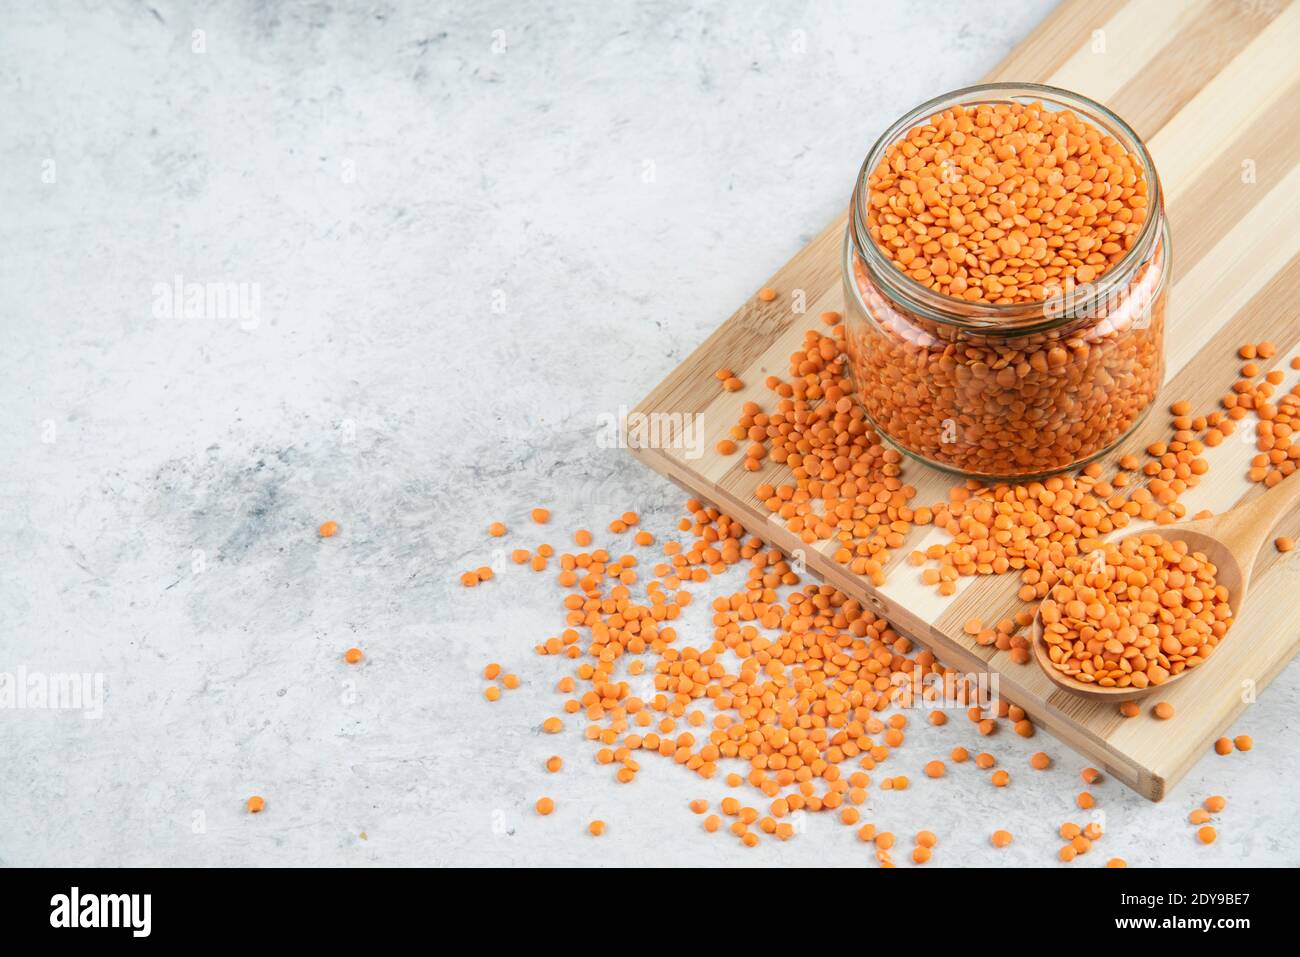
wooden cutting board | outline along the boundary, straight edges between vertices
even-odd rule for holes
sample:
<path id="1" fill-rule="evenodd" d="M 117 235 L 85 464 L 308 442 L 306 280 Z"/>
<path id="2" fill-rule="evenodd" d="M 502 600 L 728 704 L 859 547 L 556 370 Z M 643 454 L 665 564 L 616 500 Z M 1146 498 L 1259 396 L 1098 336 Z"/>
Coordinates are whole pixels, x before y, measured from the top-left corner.
<path id="1" fill-rule="evenodd" d="M 1198 415 L 1211 411 L 1238 375 L 1237 347 L 1246 341 L 1272 340 L 1280 350 L 1272 366 L 1287 369 L 1286 389 L 1298 376 L 1286 365 L 1300 350 L 1300 111 L 1300 5 L 1271 0 L 1071 0 L 1058 9 L 990 75 L 989 80 L 1042 82 L 1080 92 L 1105 104 L 1130 123 L 1148 144 L 1163 182 L 1172 232 L 1173 266 L 1166 335 L 1167 375 L 1159 406 L 1187 397 Z M 1157 696 L 1175 705 L 1174 719 L 1120 718 L 1113 703 L 1094 704 L 1055 688 L 1034 664 L 1015 665 L 1006 653 L 979 646 L 962 633 L 962 623 L 974 615 L 991 622 L 1021 607 L 1016 574 L 961 579 L 956 596 L 941 598 L 906 561 L 907 552 L 948 538 L 941 529 L 919 528 L 893 557 L 884 586 L 876 588 L 832 560 L 828 543 L 816 551 L 769 517 L 753 493 L 759 483 L 787 481 L 789 470 L 768 461 L 761 472 L 744 472 L 741 455 L 723 456 L 713 451 L 749 399 L 770 406 L 766 375 L 786 376 L 789 357 L 824 310 L 844 311 L 839 260 L 847 218 L 842 215 L 772 277 L 761 283 L 782 293 L 775 302 L 747 302 L 636 408 L 639 413 L 702 413 L 705 454 L 692 460 L 682 448 L 634 448 L 638 458 L 788 553 L 803 548 L 811 571 L 885 615 L 896 627 L 961 672 L 992 671 L 999 676 L 1001 695 L 1025 708 L 1036 722 L 1151 800 L 1160 800 L 1292 656 L 1300 643 L 1300 551 L 1285 556 L 1266 545 L 1246 607 L 1227 639 L 1202 668 Z M 1220 512 L 1261 492 L 1245 476 L 1255 446 L 1241 438 L 1252 426 L 1206 452 L 1211 468 L 1203 483 L 1182 497 L 1190 515 L 1205 507 Z M 908 460 L 903 479 L 918 489 L 913 506 L 946 500 L 954 479 Z M 1159 408 L 1112 458 L 1169 436 L 1168 416 Z M 721 391 L 712 372 L 729 366 L 747 385 L 735 394 Z M 856 170 L 845 170 L 844 180 L 825 187 L 848 196 Z M 1300 514 L 1292 514 L 1279 533 L 1300 533 Z M 793 313 L 794 290 L 803 290 L 807 309 Z"/>

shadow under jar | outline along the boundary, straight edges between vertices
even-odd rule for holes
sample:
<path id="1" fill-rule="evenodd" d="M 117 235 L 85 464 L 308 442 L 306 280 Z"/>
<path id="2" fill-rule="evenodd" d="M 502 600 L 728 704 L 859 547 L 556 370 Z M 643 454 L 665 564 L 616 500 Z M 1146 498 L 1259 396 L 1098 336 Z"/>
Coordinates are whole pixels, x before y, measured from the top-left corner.
<path id="1" fill-rule="evenodd" d="M 847 349 L 855 388 L 869 420 L 884 440 L 929 465 L 981 479 L 1030 479 L 1061 472 L 1104 454 L 1134 429 L 1151 406 L 1164 378 L 1163 333 L 1169 269 L 1169 237 L 1157 174 L 1144 144 L 1124 122 L 1096 102 L 1068 91 L 1032 84 L 987 84 L 959 90 L 921 105 L 887 130 L 866 157 L 854 191 L 844 252 Z M 1030 208 L 1022 194 L 999 195 L 997 185 L 963 181 L 957 166 L 946 189 L 921 181 L 928 202 L 893 209 L 871 194 L 912 174 L 896 154 L 897 170 L 884 165 L 890 147 L 953 108 L 1012 103 L 1081 120 L 1099 132 L 1106 149 L 1121 152 L 1141 177 L 1137 184 L 1106 182 L 1107 171 L 1050 157 L 1030 188 L 1060 191 L 1059 183 L 1095 182 L 1092 222 L 1115 211 L 1114 191 L 1127 189 L 1126 202 L 1140 202 L 1110 263 L 1077 268 L 1036 237 L 1055 228 L 1054 244 L 1078 217 L 1078 206 L 1047 213 Z M 957 207 L 963 241 L 990 250 L 965 261 L 975 282 L 994 274 L 993 290 L 1016 283 L 1027 301 L 975 301 L 952 293 L 927 268 L 909 269 L 887 254 L 881 243 L 909 241 L 936 252 L 936 270 L 961 261 L 959 252 L 945 262 L 944 233 L 955 232 L 947 213 Z M 1029 240 L 1022 257 L 1003 255 L 996 243 L 1012 234 Z M 892 226 L 882 238 L 882 218 Z"/>

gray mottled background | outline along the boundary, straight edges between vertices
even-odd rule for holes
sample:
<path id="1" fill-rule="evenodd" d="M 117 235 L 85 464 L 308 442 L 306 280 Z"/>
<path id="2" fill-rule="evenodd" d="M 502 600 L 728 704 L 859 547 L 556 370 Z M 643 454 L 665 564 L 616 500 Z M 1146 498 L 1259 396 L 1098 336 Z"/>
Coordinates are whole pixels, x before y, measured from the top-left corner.
<path id="1" fill-rule="evenodd" d="M 685 802 L 724 791 L 653 757 L 633 786 L 616 785 L 572 722 L 562 737 L 539 733 L 564 664 L 530 650 L 562 626 L 552 578 L 515 569 L 472 593 L 455 583 L 459 571 L 493 560 L 493 547 L 557 543 L 632 506 L 658 534 L 671 531 L 683 494 L 596 441 L 596 419 L 640 398 L 842 207 L 863 153 L 886 122 L 929 95 L 977 80 L 1049 11 L 1051 3 L 604 3 L 35 4 L 0 2 L 0 499 L 0 672 L 92 673 L 106 684 L 101 719 L 66 710 L 0 710 L 0 864 L 182 864 L 867 863 L 871 850 L 830 820 L 813 820 L 800 840 L 753 850 L 701 831 Z M 1085 867 L 1118 853 L 1134 864 L 1300 864 L 1293 818 L 1300 672 L 1290 667 L 1239 724 L 1257 737 L 1253 754 L 1206 758 L 1163 806 L 1149 805 L 1112 783 L 1097 788 L 1110 833 Z M 970 765 L 930 783 L 919 766 L 973 736 L 963 720 L 917 731 L 896 768 L 916 782 L 907 794 L 874 793 L 865 817 L 904 839 L 923 826 L 941 835 L 936 864 L 1053 863 L 1056 824 L 1072 815 L 1081 761 L 1046 737 L 995 742 L 1014 786 L 997 792 Z M 257 304 L 245 316 L 174 313 L 156 293 L 180 276 L 185 283 L 240 284 Z M 1206 793 L 1228 794 L 1218 845 L 1197 847 L 1184 816 Z M 489 706 L 477 671 L 491 659 L 522 675 L 523 687 Z M 1054 772 L 1031 774 L 1025 757 L 1042 746 L 1059 758 Z M 544 537 L 525 517 L 536 503 L 556 511 Z M 1007 826 L 1018 842 L 995 857 L 986 836 Z M 682 630 L 704 641 L 708 614 L 697 606 Z M 342 522 L 342 535 L 321 543 L 313 530 L 326 517 Z M 500 543 L 483 534 L 493 518 L 518 530 Z M 543 792 L 560 804 L 549 820 L 530 811 Z M 339 661 L 353 643 L 369 655 L 358 669 Z M 242 813 L 249 793 L 266 795 L 266 814 Z M 597 815 L 610 826 L 598 842 L 582 830 Z M 569 762 L 558 776 L 540 768 L 551 752 Z"/>

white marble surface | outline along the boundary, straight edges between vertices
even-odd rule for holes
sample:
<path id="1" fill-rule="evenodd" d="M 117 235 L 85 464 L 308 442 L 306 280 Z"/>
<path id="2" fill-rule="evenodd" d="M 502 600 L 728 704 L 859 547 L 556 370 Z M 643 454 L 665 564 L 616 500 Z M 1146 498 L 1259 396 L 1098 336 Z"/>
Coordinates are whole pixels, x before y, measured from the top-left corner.
<path id="1" fill-rule="evenodd" d="M 634 507 L 660 535 L 673 529 L 683 494 L 596 440 L 596 416 L 637 400 L 838 210 L 865 149 L 885 122 L 925 97 L 978 79 L 1049 11 L 1050 2 L 715 4 L 235 4 L 121 3 L 0 6 L 0 210 L 0 503 L 0 670 L 102 674 L 106 693 L 98 721 L 69 710 L 0 710 L 0 863 L 8 865 L 865 864 L 872 853 L 841 825 L 815 818 L 798 841 L 751 850 L 701 829 L 685 802 L 725 790 L 655 758 L 632 786 L 615 785 L 573 723 L 562 737 L 540 734 L 563 663 L 530 652 L 560 625 L 552 577 L 511 569 L 490 587 L 462 590 L 456 573 L 493 558 L 485 524 L 502 518 L 521 531 L 506 544 L 537 544 L 527 509 L 552 505 L 551 541 Z M 1232 730 L 1256 736 L 1253 753 L 1206 757 L 1163 805 L 1150 805 L 1111 782 L 1097 788 L 1109 834 L 1081 867 L 1121 854 L 1133 864 L 1296 865 L 1297 665 L 1290 666 Z M 901 861 L 920 827 L 941 836 L 935 864 L 1053 864 L 1058 822 L 1073 818 L 1081 760 L 1043 734 L 1030 743 L 1002 734 L 994 746 L 1014 785 L 997 791 L 969 764 L 933 783 L 920 765 L 975 737 L 961 718 L 940 729 L 919 728 L 895 767 L 915 782 L 906 794 L 874 791 L 866 818 L 900 835 Z M 167 316 L 153 290 L 180 275 L 189 283 L 241 283 L 258 294 L 256 317 Z M 1218 845 L 1198 847 L 1184 816 L 1210 792 L 1229 796 Z M 489 706 L 477 671 L 492 659 L 521 674 L 524 687 Z M 1026 756 L 1042 747 L 1058 758 L 1053 772 L 1029 772 Z M 1017 844 L 996 853 L 986 843 L 995 826 L 1015 831 Z M 343 523 L 339 538 L 320 543 L 313 530 L 326 517 Z M 542 793 L 560 805 L 549 820 L 530 811 Z M 353 670 L 339 656 L 355 643 L 369 656 Z M 266 814 L 242 813 L 249 793 L 266 795 Z M 705 634 L 705 610 L 697 606 L 682 630 Z M 582 830 L 597 815 L 610 827 L 598 842 Z M 540 766 L 555 751 L 568 761 L 558 776 Z"/>

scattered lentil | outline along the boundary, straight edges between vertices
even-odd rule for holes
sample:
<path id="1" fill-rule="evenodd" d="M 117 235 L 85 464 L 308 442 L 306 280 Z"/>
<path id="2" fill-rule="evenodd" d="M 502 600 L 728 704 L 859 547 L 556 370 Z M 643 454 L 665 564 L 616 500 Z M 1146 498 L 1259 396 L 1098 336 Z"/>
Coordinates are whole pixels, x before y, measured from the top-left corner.
<path id="1" fill-rule="evenodd" d="M 794 834 L 777 812 L 836 810 L 856 827 L 870 772 L 903 744 L 903 722 L 886 726 L 879 712 L 935 692 L 913 682 L 912 668 L 948 678 L 940 694 L 959 702 L 969 692 L 960 679 L 846 596 L 827 586 L 797 586 L 782 600 L 776 589 L 800 585 L 787 560 L 717 509 L 692 501 L 681 526 L 695 541 L 664 543 L 665 560 L 654 568 L 644 605 L 630 599 L 637 561 L 599 550 L 559 556 L 567 617 L 565 632 L 538 645 L 538 653 L 568 656 L 591 689 L 571 701 L 589 720 L 585 736 L 604 745 L 621 780 L 631 780 L 639 768 L 631 756 L 637 749 L 658 751 L 708 779 L 724 756 L 750 762 L 748 777 L 727 774 L 730 786 L 752 785 L 767 794 L 773 817 L 737 807 L 738 835 L 753 847 L 760 833 Z M 1179 518 L 1177 499 L 1205 470 L 1195 442 L 1156 443 L 1147 450 L 1153 462 L 1130 462 L 1152 485 L 1121 493 L 1123 474 L 1104 481 L 1099 467 L 1037 483 L 955 488 L 948 504 L 918 509 L 901 477 L 901 460 L 866 427 L 844 374 L 842 328 L 833 325 L 826 337 L 811 331 L 791 363 L 791 380 L 768 379 L 778 401 L 771 410 L 746 402 L 741 433 L 728 441 L 750 441 L 749 462 L 777 461 L 793 473 L 788 485 L 759 485 L 759 499 L 807 543 L 838 538 L 842 547 L 835 558 L 876 583 L 883 580 L 883 565 L 915 525 L 936 524 L 948 531 L 951 543 L 918 552 L 921 565 L 938 561 L 934 585 L 953 588 L 958 575 L 1020 573 L 1025 602 L 1047 597 L 1070 559 L 1087 555 L 1089 541 L 1137 519 Z M 714 601 L 715 642 L 698 648 L 681 645 L 672 623 L 689 601 L 689 587 L 746 560 L 752 564 L 746 585 Z M 640 700 L 612 671 L 617 661 L 652 651 L 656 697 Z M 999 651 L 1027 648 L 1015 631 L 1030 624 L 1024 609 L 988 630 Z M 691 704 L 708 698 L 718 709 L 711 731 L 699 741 L 677 727 L 703 727 L 707 719 Z M 1004 718 L 1017 726 L 1028 718 L 1006 706 L 974 719 L 987 734 Z M 856 758 L 862 781 L 840 777 L 839 763 Z M 741 661 L 737 675 L 722 667 L 718 656 L 734 650 Z M 1071 514 L 1042 539 L 1030 528 Z M 883 778 L 881 789 L 902 790 L 905 776 Z M 629 512 L 610 527 L 625 532 L 638 518 Z M 1222 415 L 1204 419 L 1207 431 L 1233 421 Z M 771 701 L 770 714 L 749 710 L 755 700 Z M 492 576 L 487 567 L 466 574 L 477 583 Z M 627 675 L 642 673 L 642 659 L 628 661 Z M 892 836 L 876 852 L 886 867 Z M 564 722 L 550 717 L 543 730 L 559 732 Z M 581 530 L 573 538 L 585 550 L 592 542 Z M 965 748 L 953 748 L 954 763 L 969 759 Z M 986 752 L 976 762 L 988 769 L 997 762 Z M 858 834 L 875 840 L 874 826 L 864 825 Z M 564 677 L 560 691 L 573 692 L 573 677 Z M 797 673 L 800 693 L 784 682 Z M 1070 837 L 1096 841 L 1099 831 Z"/>

